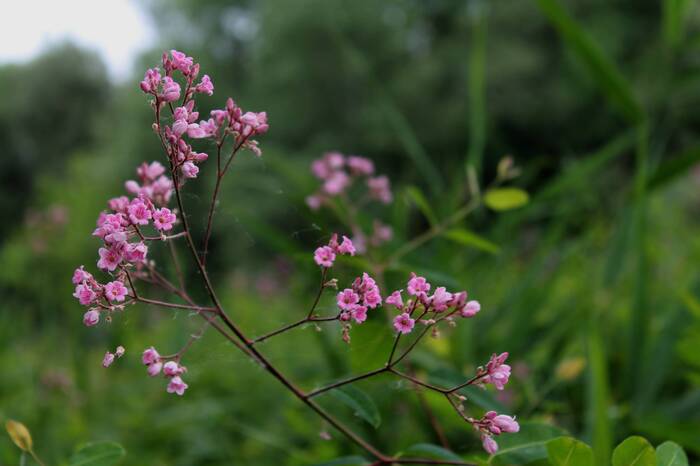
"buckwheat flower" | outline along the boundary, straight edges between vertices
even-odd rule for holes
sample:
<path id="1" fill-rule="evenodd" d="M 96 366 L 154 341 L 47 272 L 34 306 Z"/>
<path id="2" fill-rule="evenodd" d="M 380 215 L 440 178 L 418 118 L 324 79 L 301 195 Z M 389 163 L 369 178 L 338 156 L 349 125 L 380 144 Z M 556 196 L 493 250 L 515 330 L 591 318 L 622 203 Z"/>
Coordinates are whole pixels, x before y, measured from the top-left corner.
<path id="1" fill-rule="evenodd" d="M 97 296 L 96 292 L 86 283 L 81 283 L 76 286 L 73 296 L 79 300 L 80 304 L 86 306 L 92 304 L 96 300 Z"/>
<path id="2" fill-rule="evenodd" d="M 415 320 L 411 318 L 409 314 L 404 312 L 394 318 L 393 323 L 394 329 L 402 334 L 406 334 L 411 332 L 415 324 Z"/>
<path id="3" fill-rule="evenodd" d="M 175 393 L 181 396 L 183 395 L 188 386 L 179 376 L 174 376 L 176 377 L 171 378 L 169 383 L 167 387 L 167 393 Z"/>
<path id="4" fill-rule="evenodd" d="M 167 376 L 171 377 L 179 375 L 182 373 L 182 370 L 178 363 L 174 361 L 167 361 L 163 366 L 163 373 Z"/>
<path id="5" fill-rule="evenodd" d="M 452 299 L 452 294 L 446 291 L 446 287 L 437 287 L 431 299 L 431 304 L 434 310 L 439 312 L 447 309 L 449 304 Z"/>
<path id="6" fill-rule="evenodd" d="M 376 308 L 382 302 L 382 298 L 378 290 L 365 293 L 363 300 L 363 304 L 372 309 Z"/>
<path id="7" fill-rule="evenodd" d="M 355 306 L 350 312 L 352 318 L 356 323 L 360 324 L 364 322 L 366 320 L 367 316 L 367 307 L 363 306 Z"/>
<path id="8" fill-rule="evenodd" d="M 323 189 L 327 194 L 332 195 L 337 195 L 344 191 L 350 184 L 351 180 L 349 176 L 344 172 L 339 171 L 334 173 L 323 183 Z"/>
<path id="9" fill-rule="evenodd" d="M 115 356 L 114 354 L 110 352 L 106 352 L 103 359 L 102 363 L 103 367 L 107 368 L 108 367 L 114 362 Z"/>
<path id="10" fill-rule="evenodd" d="M 498 451 L 498 444 L 490 435 L 482 434 L 481 438 L 483 447 L 486 452 L 492 455 Z"/>
<path id="11" fill-rule="evenodd" d="M 95 325 L 99 322 L 100 316 L 99 312 L 93 309 L 86 312 L 83 317 L 83 321 L 84 325 L 90 327 Z"/>
<path id="12" fill-rule="evenodd" d="M 175 50 L 171 50 L 172 62 L 172 67 L 183 72 L 184 74 L 188 74 L 190 72 L 193 65 L 193 57 L 187 57 L 185 53 Z"/>
<path id="13" fill-rule="evenodd" d="M 369 159 L 364 157 L 350 155 L 347 159 L 347 165 L 349 169 L 353 175 L 370 175 L 374 173 L 374 166 L 373 162 Z"/>
<path id="14" fill-rule="evenodd" d="M 161 371 L 163 366 L 162 362 L 158 361 L 148 365 L 147 372 L 149 376 L 154 377 L 158 375 Z"/>
<path id="15" fill-rule="evenodd" d="M 143 92 L 148 93 L 154 93 L 157 89 L 159 83 L 161 79 L 161 76 L 158 68 L 151 68 L 146 71 L 144 78 L 145 79 L 140 82 L 140 86 Z"/>
<path id="16" fill-rule="evenodd" d="M 381 176 L 367 179 L 367 185 L 369 189 L 371 197 L 378 200 L 383 203 L 387 204 L 391 203 L 393 197 L 391 192 L 389 179 L 383 175 Z"/>
<path id="17" fill-rule="evenodd" d="M 131 222 L 137 225 L 148 225 L 149 221 L 152 217 L 151 211 L 145 203 L 140 199 L 137 198 L 132 200 L 128 208 L 128 212 L 129 218 Z"/>
<path id="18" fill-rule="evenodd" d="M 248 126 L 252 129 L 252 133 L 257 134 L 263 134 L 268 130 L 269 126 L 267 123 L 267 116 L 266 112 L 261 112 L 257 113 L 253 112 L 247 112 L 240 117 L 241 122 Z M 245 129 L 244 132 L 245 135 Z"/>
<path id="19" fill-rule="evenodd" d="M 166 76 L 167 77 L 163 78 L 161 99 L 166 102 L 172 102 L 178 100 L 180 97 L 181 90 L 180 85 L 176 82 L 170 77 Z"/>
<path id="20" fill-rule="evenodd" d="M 378 246 L 386 242 L 391 240 L 393 237 L 393 231 L 392 227 L 384 224 L 377 220 L 373 221 L 373 232 L 370 241 L 374 246 Z"/>
<path id="21" fill-rule="evenodd" d="M 324 159 L 317 159 L 312 162 L 311 166 L 311 170 L 312 174 L 321 180 L 326 179 L 332 173 L 332 169 L 328 165 Z"/>
<path id="22" fill-rule="evenodd" d="M 142 361 L 144 365 L 149 365 L 159 361 L 160 360 L 160 356 L 156 349 L 152 346 L 145 350 L 142 354 Z"/>
<path id="23" fill-rule="evenodd" d="M 81 265 L 80 267 L 75 270 L 72 279 L 72 283 L 76 285 L 88 280 L 92 279 L 92 275 L 84 270 L 84 266 Z"/>
<path id="24" fill-rule="evenodd" d="M 191 138 L 196 139 L 200 139 L 205 138 L 211 136 L 208 132 L 198 124 L 194 123 L 188 125 L 187 130 L 187 135 Z"/>
<path id="25" fill-rule="evenodd" d="M 117 358 L 121 358 L 125 353 L 125 348 L 121 345 L 117 347 L 115 351 L 115 356 L 116 354 Z"/>
<path id="26" fill-rule="evenodd" d="M 311 195 L 306 198 L 306 203 L 308 207 L 312 210 L 317 210 L 321 207 L 323 200 L 324 199 L 320 196 L 316 195 Z"/>
<path id="27" fill-rule="evenodd" d="M 400 290 L 396 290 L 398 291 L 395 291 L 385 299 L 385 303 L 390 305 L 394 305 L 397 309 L 402 309 L 403 307 L 403 302 Z"/>
<path id="28" fill-rule="evenodd" d="M 413 272 L 407 286 L 408 293 L 413 296 L 425 297 L 431 286 L 424 277 L 416 276 Z"/>
<path id="29" fill-rule="evenodd" d="M 100 258 L 97 263 L 97 267 L 103 270 L 114 271 L 122 260 L 122 255 L 116 247 L 111 246 L 110 248 L 99 248 L 98 252 Z"/>
<path id="30" fill-rule="evenodd" d="M 111 301 L 115 301 L 120 302 L 124 301 L 127 294 L 127 289 L 122 282 L 117 280 L 107 283 L 104 288 L 105 297 Z"/>
<path id="31" fill-rule="evenodd" d="M 359 295 L 352 290 L 348 288 L 338 293 L 337 298 L 337 304 L 340 309 L 345 310 L 352 310 L 356 305 L 360 299 Z"/>
<path id="32" fill-rule="evenodd" d="M 356 252 L 356 250 L 352 242 L 347 236 L 343 236 L 343 240 L 341 244 L 338 246 L 337 251 L 341 254 L 350 254 L 348 255 L 354 256 Z"/>
<path id="33" fill-rule="evenodd" d="M 195 91 L 201 93 L 205 93 L 210 96 L 213 95 L 214 87 L 212 82 L 209 76 L 205 74 L 202 78 L 199 84 L 196 85 Z"/>
<path id="34" fill-rule="evenodd" d="M 136 263 L 143 262 L 145 259 L 148 251 L 148 247 L 142 242 L 137 243 L 130 243 L 126 246 L 125 251 L 125 257 L 128 262 Z"/>
<path id="35" fill-rule="evenodd" d="M 172 132 L 178 137 L 183 136 L 181 135 L 188 131 L 188 129 L 189 125 L 187 121 L 183 119 L 178 119 L 173 122 L 172 127 Z"/>
<path id="36" fill-rule="evenodd" d="M 504 415 L 498 415 L 492 418 L 492 424 L 498 428 L 502 432 L 511 433 L 515 433 L 519 431 L 519 425 L 515 418 L 510 416 Z"/>
<path id="37" fill-rule="evenodd" d="M 325 161 L 332 170 L 338 170 L 344 167 L 345 163 L 345 158 L 343 154 L 339 152 L 326 152 L 323 157 Z"/>
<path id="38" fill-rule="evenodd" d="M 452 300 L 447 305 L 456 309 L 461 309 L 466 303 L 467 295 L 467 291 L 460 291 L 452 294 Z"/>
<path id="39" fill-rule="evenodd" d="M 321 246 L 315 250 L 314 256 L 314 260 L 318 265 L 322 267 L 329 268 L 333 265 L 336 255 L 331 247 L 327 246 Z"/>
<path id="40" fill-rule="evenodd" d="M 487 375 L 481 379 L 481 383 L 486 384 L 490 383 L 494 385 L 497 390 L 502 390 L 509 379 L 511 372 L 511 367 L 504 363 L 508 357 L 508 353 L 504 352 L 499 355 L 493 354 L 487 364 L 486 369 Z"/>
<path id="41" fill-rule="evenodd" d="M 479 302 L 475 300 L 471 300 L 465 304 L 460 313 L 462 317 L 469 318 L 475 316 L 479 312 L 481 307 Z"/>
<path id="42" fill-rule="evenodd" d="M 149 164 L 145 162 L 137 168 L 137 173 L 142 179 L 152 181 L 162 175 L 165 171 L 165 167 L 158 161 L 154 161 Z"/>
<path id="43" fill-rule="evenodd" d="M 168 231 L 172 229 L 173 224 L 176 220 L 176 216 L 168 208 L 164 207 L 154 211 L 153 216 L 153 222 L 156 229 L 164 231 Z"/>
<path id="44" fill-rule="evenodd" d="M 193 163 L 189 161 L 187 161 L 182 165 L 181 169 L 184 176 L 188 178 L 196 178 L 199 171 L 199 168 Z"/>
<path id="45" fill-rule="evenodd" d="M 112 210 L 116 212 L 123 213 L 127 210 L 129 203 L 128 197 L 124 196 L 113 198 L 108 201 L 108 207 Z"/>

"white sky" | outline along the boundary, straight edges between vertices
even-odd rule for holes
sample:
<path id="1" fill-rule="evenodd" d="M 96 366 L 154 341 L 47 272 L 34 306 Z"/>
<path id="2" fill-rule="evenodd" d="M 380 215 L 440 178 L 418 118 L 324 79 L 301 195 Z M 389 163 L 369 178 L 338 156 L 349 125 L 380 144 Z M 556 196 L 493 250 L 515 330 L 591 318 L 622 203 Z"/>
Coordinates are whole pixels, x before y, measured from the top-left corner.
<path id="1" fill-rule="evenodd" d="M 70 39 L 77 44 L 97 51 L 108 66 L 110 75 L 119 80 L 127 77 L 136 55 L 153 44 L 155 40 L 155 33 L 153 25 L 134 0 L 2 0 L 2 15 L 3 19 L 0 23 L 0 63 L 23 62 L 33 58 L 49 45 L 61 40 Z"/>

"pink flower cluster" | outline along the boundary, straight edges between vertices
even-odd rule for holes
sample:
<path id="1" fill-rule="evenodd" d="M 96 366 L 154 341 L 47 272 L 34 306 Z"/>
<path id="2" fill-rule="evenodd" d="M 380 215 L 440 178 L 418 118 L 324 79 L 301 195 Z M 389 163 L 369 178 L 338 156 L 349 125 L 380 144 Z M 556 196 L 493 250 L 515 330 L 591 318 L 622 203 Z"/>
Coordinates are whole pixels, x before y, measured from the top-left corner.
<path id="1" fill-rule="evenodd" d="M 511 374 L 511 367 L 505 363 L 509 355 L 506 351 L 499 355 L 493 354 L 483 371 L 486 375 L 478 381 L 481 384 L 492 384 L 498 390 L 503 390 L 508 381 Z"/>
<path id="2" fill-rule="evenodd" d="M 370 277 L 366 272 L 361 277 L 357 277 L 352 284 L 351 288 L 347 288 L 337 294 L 337 304 L 340 311 L 340 322 L 347 322 L 353 319 L 358 325 L 366 321 L 368 309 L 373 309 L 381 305 L 382 299 L 379 288 L 374 279 Z"/>
<path id="3" fill-rule="evenodd" d="M 338 242 L 338 238 L 337 234 L 333 234 L 328 244 L 328 245 L 317 248 L 314 253 L 314 260 L 320 267 L 328 268 L 332 267 L 337 255 L 348 255 L 355 256 L 356 250 L 352 240 L 345 236 L 342 237 L 342 242 Z"/>
<path id="4" fill-rule="evenodd" d="M 319 208 L 331 198 L 342 194 L 348 190 L 357 179 L 364 178 L 368 194 L 371 198 L 387 204 L 393 200 L 389 179 L 385 176 L 374 176 L 375 168 L 373 162 L 368 158 L 352 155 L 347 157 L 338 152 L 328 152 L 311 164 L 311 171 L 322 183 L 320 190 L 315 194 L 307 198 L 307 203 L 309 207 L 315 210 Z"/>
<path id="5" fill-rule="evenodd" d="M 503 433 L 515 433 L 519 431 L 520 427 L 515 418 L 507 415 L 500 415 L 493 411 L 489 411 L 480 419 L 476 420 L 472 420 L 472 424 L 477 431 L 481 432 L 481 437 L 483 448 L 490 454 L 495 454 L 498 450 L 498 445 L 492 436 L 497 436 Z"/>
<path id="6" fill-rule="evenodd" d="M 93 326 L 99 323 L 101 311 L 110 312 L 123 309 L 123 305 L 115 303 L 123 303 L 128 294 L 128 290 L 123 281 L 119 279 L 111 281 L 103 285 L 96 281 L 90 273 L 85 271 L 82 265 L 74 271 L 72 281 L 75 286 L 75 290 L 73 296 L 84 306 L 89 306 L 83 317 L 83 321 L 86 326 Z"/>
<path id="7" fill-rule="evenodd" d="M 407 284 L 407 294 L 412 297 L 404 303 L 401 290 L 394 291 L 386 298 L 385 303 L 398 309 L 399 313 L 394 319 L 393 323 L 395 331 L 405 334 L 410 333 L 413 329 L 417 319 L 422 319 L 422 323 L 427 325 L 435 323 L 436 319 L 441 316 L 449 322 L 453 322 L 453 315 L 457 314 L 465 318 L 473 317 L 480 309 L 480 304 L 476 301 L 467 301 L 467 291 L 452 293 L 447 291 L 445 287 L 437 287 L 430 296 L 431 285 L 425 278 L 412 273 Z"/>
<path id="8" fill-rule="evenodd" d="M 257 155 L 261 156 L 261 151 L 254 137 L 266 133 L 269 127 L 266 112 L 243 112 L 230 97 L 227 100 L 225 108 L 212 110 L 208 119 L 197 122 L 200 114 L 195 109 L 194 93 L 203 93 L 213 96 L 214 86 L 209 76 L 204 75 L 199 83 L 195 82 L 199 73 L 200 66 L 182 52 L 171 50 L 170 54 L 163 54 L 162 63 L 166 75 L 162 78 L 158 67 L 147 70 L 144 79 L 140 84 L 142 90 L 155 98 L 153 105 L 159 109 L 165 104 L 169 104 L 181 98 L 181 86 L 173 79 L 179 72 L 184 79 L 185 92 L 182 98 L 182 104 L 173 110 L 173 124 L 164 128 L 165 138 L 170 146 L 168 150 L 172 163 L 187 178 L 196 178 L 199 171 L 198 164 L 207 160 L 208 154 L 195 152 L 190 145 L 184 140 L 185 136 L 193 139 L 212 138 L 221 144 L 226 136 L 233 135 L 236 148 L 247 148 Z"/>
<path id="9" fill-rule="evenodd" d="M 125 348 L 122 346 L 118 346 L 113 354 L 109 351 L 105 353 L 102 364 L 105 368 L 109 367 L 113 363 L 116 358 L 121 358 L 125 352 Z"/>
<path id="10" fill-rule="evenodd" d="M 169 381 L 166 389 L 168 393 L 175 393 L 181 396 L 189 386 L 182 380 L 181 375 L 187 371 L 186 367 L 181 365 L 175 360 L 170 360 L 161 356 L 153 346 L 144 350 L 142 357 L 143 364 L 147 366 L 147 372 L 149 376 L 154 377 L 162 373 Z"/>

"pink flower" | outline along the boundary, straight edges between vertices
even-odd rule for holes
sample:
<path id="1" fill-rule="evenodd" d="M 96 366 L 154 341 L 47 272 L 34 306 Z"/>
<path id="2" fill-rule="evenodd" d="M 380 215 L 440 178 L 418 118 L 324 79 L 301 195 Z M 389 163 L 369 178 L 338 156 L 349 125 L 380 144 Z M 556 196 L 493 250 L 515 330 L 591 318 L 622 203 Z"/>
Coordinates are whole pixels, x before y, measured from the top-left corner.
<path id="1" fill-rule="evenodd" d="M 210 136 L 209 132 L 199 125 L 199 124 L 193 123 L 188 125 L 187 130 L 187 135 L 194 139 L 198 139 L 205 138 Z"/>
<path id="2" fill-rule="evenodd" d="M 163 369 L 163 373 L 167 376 L 171 377 L 179 375 L 183 372 L 182 368 L 179 366 L 177 362 L 173 361 L 169 361 L 164 364 Z"/>
<path id="3" fill-rule="evenodd" d="M 483 447 L 486 452 L 492 455 L 498 451 L 498 445 L 496 441 L 489 435 L 483 434 L 481 437 Z"/>
<path id="4" fill-rule="evenodd" d="M 167 393 L 175 393 L 180 396 L 183 395 L 188 386 L 179 376 L 174 376 L 170 381 L 167 387 Z"/>
<path id="5" fill-rule="evenodd" d="M 511 372 L 511 367 L 504 363 L 508 357 L 508 353 L 504 352 L 499 355 L 493 354 L 487 364 L 486 369 L 487 375 L 481 379 L 481 383 L 486 384 L 490 383 L 494 385 L 497 390 L 502 390 L 509 379 Z"/>
<path id="6" fill-rule="evenodd" d="M 460 313 L 462 317 L 469 318 L 475 316 L 479 312 L 481 307 L 479 301 L 471 300 L 465 304 Z"/>
<path id="7" fill-rule="evenodd" d="M 125 348 L 121 345 L 116 348 L 115 355 L 119 358 L 121 358 L 125 353 Z"/>
<path id="8" fill-rule="evenodd" d="M 374 171 L 374 165 L 372 161 L 364 157 L 356 156 L 348 156 L 347 161 L 347 165 L 353 175 L 371 175 Z"/>
<path id="9" fill-rule="evenodd" d="M 431 304 L 434 310 L 439 312 L 448 309 L 448 304 L 452 299 L 452 294 L 446 291 L 446 287 L 437 287 L 431 299 Z"/>
<path id="10" fill-rule="evenodd" d="M 110 352 L 106 352 L 103 359 L 102 365 L 106 368 L 110 366 L 113 362 L 115 358 L 114 354 Z"/>
<path id="11" fill-rule="evenodd" d="M 363 302 L 366 306 L 373 309 L 377 307 L 377 306 L 381 304 L 382 300 L 381 296 L 378 290 L 377 290 L 364 294 Z"/>
<path id="12" fill-rule="evenodd" d="M 140 87 L 144 93 L 153 93 L 156 91 L 161 78 L 158 68 L 147 69 L 144 78 L 140 83 Z"/>
<path id="13" fill-rule="evenodd" d="M 352 242 L 347 236 L 343 236 L 343 240 L 341 244 L 337 247 L 337 252 L 341 254 L 348 254 L 354 257 L 356 250 Z"/>
<path id="14" fill-rule="evenodd" d="M 161 357 L 154 347 L 150 347 L 143 351 L 142 357 L 142 361 L 144 365 L 149 365 L 159 361 Z"/>
<path id="15" fill-rule="evenodd" d="M 148 247 L 142 242 L 137 243 L 129 243 L 126 248 L 125 254 L 126 256 L 126 260 L 133 263 L 143 262 L 145 259 L 148 251 Z"/>
<path id="16" fill-rule="evenodd" d="M 323 246 L 316 249 L 314 255 L 314 260 L 319 266 L 328 268 L 332 266 L 336 257 L 336 256 L 332 248 L 328 246 Z"/>
<path id="17" fill-rule="evenodd" d="M 117 280 L 107 283 L 104 288 L 105 297 L 111 301 L 115 301 L 120 302 L 124 301 L 127 294 L 127 289 L 122 282 Z"/>
<path id="18" fill-rule="evenodd" d="M 407 288 L 409 294 L 414 296 L 425 297 L 431 286 L 424 277 L 417 276 L 412 273 Z"/>
<path id="19" fill-rule="evenodd" d="M 81 265 L 80 267 L 75 270 L 72 279 L 72 283 L 76 285 L 85 281 L 92 279 L 92 275 L 84 270 L 84 266 Z"/>
<path id="20" fill-rule="evenodd" d="M 403 307 L 403 302 L 402 300 L 401 291 L 397 290 L 398 291 L 395 291 L 385 299 L 385 303 L 390 305 L 394 305 L 397 309 L 402 309 Z"/>
<path id="21" fill-rule="evenodd" d="M 243 134 L 247 137 L 246 130 L 251 134 L 263 134 L 268 130 L 269 126 L 267 123 L 267 116 L 266 112 L 261 112 L 257 113 L 251 112 L 247 112 L 240 117 L 241 122 L 248 126 L 251 129 L 245 128 Z"/>
<path id="22" fill-rule="evenodd" d="M 367 185 L 369 189 L 370 193 L 373 198 L 378 200 L 385 204 L 390 204 L 393 198 L 391 191 L 389 179 L 384 175 L 377 177 L 367 179 Z"/>
<path id="23" fill-rule="evenodd" d="M 344 191 L 350 184 L 351 180 L 349 176 L 344 172 L 340 171 L 334 173 L 327 178 L 323 185 L 323 189 L 327 194 L 332 195 L 337 195 Z"/>
<path id="24" fill-rule="evenodd" d="M 363 306 L 355 306 L 350 312 L 351 316 L 356 323 L 360 324 L 364 322 L 366 320 L 367 316 L 367 307 Z"/>
<path id="25" fill-rule="evenodd" d="M 122 257 L 121 253 L 114 247 L 110 247 L 109 249 L 105 248 L 99 248 L 98 252 L 100 257 L 97 263 L 97 267 L 103 270 L 114 271 L 121 261 Z"/>
<path id="26" fill-rule="evenodd" d="M 511 433 L 515 433 L 519 431 L 519 425 L 517 421 L 513 417 L 505 415 L 496 415 L 492 420 L 493 425 L 498 428 L 502 432 Z"/>
<path id="27" fill-rule="evenodd" d="M 170 209 L 164 207 L 156 210 L 153 214 L 154 227 L 160 230 L 167 231 L 172 230 L 173 224 L 176 220 L 176 216 L 172 213 Z"/>
<path id="28" fill-rule="evenodd" d="M 172 62 L 171 60 L 172 68 L 182 71 L 184 74 L 188 74 L 190 72 L 193 65 L 193 57 L 187 57 L 185 53 L 175 50 L 171 50 Z"/>
<path id="29" fill-rule="evenodd" d="M 210 96 L 213 95 L 214 87 L 212 82 L 209 76 L 205 74 L 202 78 L 200 83 L 195 87 L 195 91 L 201 93 L 205 93 Z"/>
<path id="30" fill-rule="evenodd" d="M 182 136 L 188 129 L 189 125 L 187 121 L 183 119 L 177 119 L 179 120 L 175 120 L 172 126 L 172 131 L 174 135 L 178 137 Z"/>
<path id="31" fill-rule="evenodd" d="M 308 196 L 306 199 L 306 203 L 312 211 L 313 210 L 317 210 L 321 207 L 323 200 L 324 199 L 320 196 L 316 195 L 311 195 L 313 196 Z"/>
<path id="32" fill-rule="evenodd" d="M 160 374 L 161 370 L 163 366 L 163 363 L 158 361 L 148 365 L 147 372 L 149 376 L 154 377 Z"/>
<path id="33" fill-rule="evenodd" d="M 148 225 L 149 221 L 152 217 L 151 211 L 145 203 L 141 199 L 135 198 L 137 199 L 132 200 L 128 208 L 128 212 L 129 218 L 132 223 L 139 225 Z"/>
<path id="34" fill-rule="evenodd" d="M 411 332 L 415 324 L 415 320 L 411 318 L 408 313 L 402 313 L 394 318 L 393 323 L 394 329 L 402 334 L 406 334 Z"/>
<path id="35" fill-rule="evenodd" d="M 180 85 L 176 82 L 170 77 L 166 76 L 163 80 L 162 94 L 160 96 L 163 101 L 168 102 L 172 102 L 178 100 L 180 97 L 181 90 Z"/>
<path id="36" fill-rule="evenodd" d="M 93 309 L 86 312 L 83 317 L 83 324 L 89 327 L 96 325 L 99 321 L 100 316 L 99 312 Z"/>
<path id="37" fill-rule="evenodd" d="M 143 180 L 153 181 L 165 172 L 165 167 L 161 163 L 157 161 L 153 161 L 152 163 L 148 164 L 145 162 L 137 168 L 137 173 Z"/>
<path id="38" fill-rule="evenodd" d="M 73 296 L 79 300 L 80 304 L 86 306 L 91 304 L 97 299 L 97 295 L 87 283 L 81 283 L 76 286 Z"/>
<path id="39" fill-rule="evenodd" d="M 196 178 L 198 174 L 199 170 L 199 168 L 193 163 L 189 161 L 187 161 L 182 165 L 181 169 L 184 176 L 188 178 Z"/>
<path id="40" fill-rule="evenodd" d="M 129 205 L 129 201 L 128 197 L 124 196 L 113 198 L 108 201 L 108 207 L 112 210 L 121 213 L 125 213 Z"/>
<path id="41" fill-rule="evenodd" d="M 348 288 L 338 293 L 337 298 L 337 303 L 339 308 L 343 310 L 352 310 L 356 305 L 360 299 L 359 295 L 352 290 Z"/>

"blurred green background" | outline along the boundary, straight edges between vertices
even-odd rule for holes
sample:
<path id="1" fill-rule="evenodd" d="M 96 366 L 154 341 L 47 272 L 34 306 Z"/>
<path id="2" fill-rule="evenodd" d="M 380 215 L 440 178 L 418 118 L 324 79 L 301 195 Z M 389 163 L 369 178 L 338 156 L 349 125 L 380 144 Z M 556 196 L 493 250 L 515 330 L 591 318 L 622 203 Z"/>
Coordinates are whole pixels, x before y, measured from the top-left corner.
<path id="1" fill-rule="evenodd" d="M 393 182 L 395 202 L 363 212 L 363 223 L 379 219 L 393 226 L 396 237 L 378 252 L 383 258 L 466 203 L 470 170 L 483 188 L 495 178 L 498 161 L 510 154 L 523 174 L 511 183 L 531 193 L 527 206 L 499 214 L 482 207 L 454 227 L 477 235 L 489 242 L 439 236 L 406 256 L 385 275 L 388 289 L 403 287 L 409 270 L 426 275 L 436 285 L 466 290 L 483 304 L 482 314 L 416 350 L 414 363 L 419 373 L 439 380 L 470 373 L 493 352 L 510 351 L 515 374 L 506 392 L 474 394 L 474 413 L 492 406 L 525 420 L 551 423 L 592 444 L 601 465 L 616 443 L 631 434 L 679 442 L 696 461 L 700 456 L 700 222 L 700 138 L 700 13 L 694 0 L 385 0 L 143 1 L 157 26 L 160 46 L 142 56 L 140 70 L 158 63 L 162 49 L 177 48 L 196 58 L 216 85 L 215 96 L 201 99 L 201 111 L 221 106 L 229 94 L 246 110 L 267 111 L 272 128 L 261 140 L 263 158 L 239 157 L 227 180 L 213 238 L 211 270 L 228 310 L 253 335 L 304 316 L 318 279 L 310 253 L 334 231 L 343 231 L 342 214 L 309 211 L 303 200 L 317 188 L 308 164 L 328 149 L 368 156 Z M 78 264 L 94 270 L 98 241 L 90 235 L 98 212 L 117 194 L 140 162 L 161 159 L 146 98 L 138 89 L 141 70 L 123 85 L 111 84 L 97 55 L 68 44 L 57 44 L 31 63 L 0 67 L 0 341 L 0 417 L 21 420 L 31 429 L 39 455 L 52 465 L 65 460 L 78 442 L 114 439 L 128 450 L 124 465 L 312 464 L 360 452 L 333 431 L 331 442 L 318 437 L 327 428 L 260 369 L 211 331 L 187 356 L 189 392 L 182 399 L 166 394 L 162 381 L 148 378 L 137 356 L 148 345 L 172 352 L 198 327 L 193 316 L 137 306 L 111 324 L 87 330 L 81 323 L 82 308 L 72 296 L 71 273 Z M 300 329 L 263 346 L 264 351 L 306 389 L 347 374 L 373 368 L 384 358 L 390 330 L 376 319 L 354 330 L 352 346 L 343 345 L 337 326 Z M 478 437 L 440 399 L 422 398 L 408 385 L 379 379 L 358 384 L 375 399 L 384 423 L 375 431 L 342 406 L 333 409 L 381 448 L 393 453 L 419 442 L 440 443 L 424 409 L 427 403 L 440 420 L 451 448 L 460 454 L 479 453 Z M 201 231 L 213 175 L 205 163 L 200 181 L 188 184 L 186 198 L 197 231 Z M 107 371 L 99 365 L 103 353 L 123 343 L 128 355 Z M 18 464 L 19 452 L 6 437 L 0 440 L 0 464 Z M 362 270 L 349 261 L 337 271 L 342 284 Z M 333 298 L 328 294 L 320 308 L 332 313 Z M 197 283 L 197 273 L 189 266 L 190 283 Z"/>

